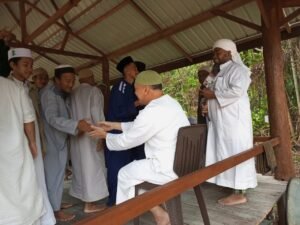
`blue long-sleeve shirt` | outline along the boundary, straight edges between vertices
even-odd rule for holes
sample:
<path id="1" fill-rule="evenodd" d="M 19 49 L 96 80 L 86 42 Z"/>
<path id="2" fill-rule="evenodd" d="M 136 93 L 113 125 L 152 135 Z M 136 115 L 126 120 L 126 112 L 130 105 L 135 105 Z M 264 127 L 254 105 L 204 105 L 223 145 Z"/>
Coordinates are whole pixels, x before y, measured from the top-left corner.
<path id="1" fill-rule="evenodd" d="M 108 110 L 108 114 L 106 115 L 107 121 L 120 122 L 129 122 L 134 120 L 138 114 L 138 109 L 135 107 L 134 103 L 137 99 L 137 98 L 134 92 L 134 86 L 123 79 L 122 80 L 112 87 L 112 89 L 110 95 L 109 105 Z"/>

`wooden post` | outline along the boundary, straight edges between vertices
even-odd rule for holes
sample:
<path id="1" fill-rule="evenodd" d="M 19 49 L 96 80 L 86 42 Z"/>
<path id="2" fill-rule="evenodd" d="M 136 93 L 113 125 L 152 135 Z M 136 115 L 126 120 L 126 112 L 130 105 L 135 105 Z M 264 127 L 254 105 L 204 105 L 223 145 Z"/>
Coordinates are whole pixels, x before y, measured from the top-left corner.
<path id="1" fill-rule="evenodd" d="M 287 180 L 294 176 L 295 173 L 291 155 L 291 138 L 289 126 L 287 101 L 285 93 L 285 89 L 283 73 L 283 59 L 281 46 L 280 23 L 277 12 L 278 13 L 276 1 L 263 0 L 263 4 L 266 10 L 266 15 L 270 24 L 267 27 L 262 18 L 262 26 L 263 30 L 262 35 L 263 42 L 265 71 L 266 83 L 268 99 L 268 103 L 270 127 L 270 132 L 272 137 L 279 137 L 280 143 L 275 149 L 277 162 L 276 179 Z"/>
<path id="2" fill-rule="evenodd" d="M 109 73 L 109 62 L 107 58 L 104 58 L 103 62 L 102 60 L 102 79 L 103 83 L 105 86 L 105 88 L 103 92 L 104 98 L 104 109 L 105 115 L 107 114 L 109 99 L 110 90 Z"/>

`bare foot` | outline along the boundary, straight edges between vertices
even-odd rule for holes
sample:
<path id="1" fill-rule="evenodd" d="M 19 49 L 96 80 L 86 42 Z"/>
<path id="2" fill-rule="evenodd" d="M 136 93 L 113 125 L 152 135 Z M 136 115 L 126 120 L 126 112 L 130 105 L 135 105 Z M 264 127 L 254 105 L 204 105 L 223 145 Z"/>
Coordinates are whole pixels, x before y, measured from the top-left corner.
<path id="1" fill-rule="evenodd" d="M 218 200 L 218 203 L 225 206 L 230 206 L 240 204 L 246 203 L 247 201 L 247 199 L 244 194 L 232 194 L 224 198 Z"/>
<path id="2" fill-rule="evenodd" d="M 157 224 L 158 225 L 170 225 L 170 220 L 169 215 L 162 207 L 158 206 L 155 207 L 150 210 L 153 214 L 154 217 Z"/>
<path id="3" fill-rule="evenodd" d="M 107 208 L 106 205 L 97 205 L 94 203 L 85 203 L 84 212 L 86 213 L 90 213 L 99 212 L 106 209 Z"/>
<path id="4" fill-rule="evenodd" d="M 73 214 L 66 213 L 60 210 L 61 211 L 54 212 L 56 220 L 59 221 L 63 222 L 68 221 L 69 221 L 75 218 L 75 215 Z"/>
<path id="5" fill-rule="evenodd" d="M 73 206 L 73 204 L 69 203 L 61 203 L 61 209 L 65 209 L 69 208 Z"/>

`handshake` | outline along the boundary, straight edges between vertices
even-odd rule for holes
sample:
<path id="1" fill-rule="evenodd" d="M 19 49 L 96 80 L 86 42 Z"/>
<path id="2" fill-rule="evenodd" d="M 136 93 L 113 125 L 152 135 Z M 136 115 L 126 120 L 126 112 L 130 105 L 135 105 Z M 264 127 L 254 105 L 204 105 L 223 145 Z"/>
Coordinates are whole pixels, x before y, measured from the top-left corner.
<path id="1" fill-rule="evenodd" d="M 85 133 L 85 132 L 89 134 L 89 136 L 96 138 L 105 139 L 106 137 L 107 132 L 115 129 L 117 130 L 121 130 L 121 124 L 117 122 L 110 122 L 102 121 L 96 124 L 98 125 L 94 126 L 96 125 L 93 125 L 86 120 L 83 119 L 78 122 L 77 128 L 79 131 L 79 133 Z"/>

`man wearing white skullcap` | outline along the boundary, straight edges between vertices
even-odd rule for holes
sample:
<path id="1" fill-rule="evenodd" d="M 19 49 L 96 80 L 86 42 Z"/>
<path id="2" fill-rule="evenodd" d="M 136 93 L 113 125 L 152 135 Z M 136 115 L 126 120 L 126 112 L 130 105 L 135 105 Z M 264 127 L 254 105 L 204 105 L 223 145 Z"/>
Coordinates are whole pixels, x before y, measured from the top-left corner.
<path id="1" fill-rule="evenodd" d="M 188 126 L 189 122 L 182 108 L 179 103 L 168 95 L 165 95 L 162 90 L 162 80 L 160 75 L 154 71 L 148 70 L 140 73 L 135 80 L 135 92 L 139 100 L 145 107 L 138 115 L 134 121 L 130 122 L 106 122 L 102 123 L 103 127 L 92 127 L 93 131 L 89 135 L 100 138 L 106 138 L 106 144 L 110 151 L 122 151 L 139 145 L 145 142 L 145 149 L 146 159 L 135 160 L 120 169 L 118 175 L 117 196 L 116 203 L 119 204 L 135 196 L 135 186 L 145 181 L 161 185 L 177 178 L 176 174 L 173 170 L 176 143 L 178 131 L 181 127 Z M 159 206 L 155 206 L 150 210 L 153 214 L 157 224 L 162 225 L 169 225 L 170 223 L 167 212 Z M 114 129 L 124 131 L 120 135 L 106 132 Z"/>
<path id="2" fill-rule="evenodd" d="M 25 89 L 25 92 L 28 98 L 29 96 L 29 88 L 30 88 L 28 79 L 31 75 L 32 71 L 33 61 L 31 52 L 29 49 L 21 48 L 16 48 L 8 51 L 8 58 L 10 66 L 12 69 L 11 73 L 8 79 L 10 79 L 18 86 L 22 89 Z M 42 191 L 43 196 L 43 200 L 45 213 L 41 216 L 39 221 L 41 225 L 52 225 L 56 223 L 52 208 L 49 201 L 45 180 L 44 168 L 41 143 L 39 128 L 39 124 L 36 118 L 34 123 L 35 129 L 35 141 L 37 148 L 32 150 L 32 154 L 34 161 L 36 176 L 40 190 Z M 37 119 L 38 115 L 34 108 L 31 100 L 30 105 L 32 107 L 32 111 L 35 112 L 35 116 Z"/>
<path id="3" fill-rule="evenodd" d="M 36 146 L 34 126 L 35 115 L 29 99 L 28 95 L 23 88 L 18 87 L 15 83 L 8 79 L 0 77 L 0 114 L 2 115 L 0 119 L 0 142 L 1 144 L 0 159 L 0 225 L 34 225 L 38 224 L 40 218 L 43 214 L 43 197 L 37 181 L 32 154 L 29 152 L 36 152 Z"/>
<path id="4" fill-rule="evenodd" d="M 69 65 L 61 65 L 55 68 L 55 80 L 54 84 L 50 84 L 41 90 L 41 99 L 42 117 L 44 125 L 46 140 L 46 148 L 47 150 L 44 161 L 45 167 L 45 174 L 48 191 L 49 199 L 55 214 L 57 221 L 68 221 L 74 218 L 76 215 L 66 213 L 61 210 L 61 204 L 63 192 L 64 175 L 68 156 L 68 143 L 69 135 L 76 135 L 90 130 L 90 125 L 84 120 L 75 120 L 70 118 L 70 101 L 69 94 L 71 93 L 75 80 L 75 71 L 73 67 Z"/>
<path id="5" fill-rule="evenodd" d="M 220 71 L 216 76 L 213 90 L 207 89 L 203 89 L 201 92 L 204 97 L 208 99 L 208 113 L 210 120 L 208 127 L 208 134 L 206 158 L 206 166 L 210 165 L 226 158 L 237 154 L 253 147 L 253 139 L 251 113 L 249 99 L 247 91 L 251 82 L 250 75 L 250 71 L 244 64 L 241 59 L 234 42 L 227 39 L 223 39 L 216 41 L 213 47 L 213 59 L 215 63 L 220 65 Z M 244 191 L 249 188 L 253 188 L 257 186 L 256 172 L 254 158 L 251 159 L 216 176 L 208 181 L 216 184 L 234 189 L 236 191 L 229 196 L 219 200 L 218 202 L 223 205 L 232 205 L 244 203 L 247 201 Z"/>
<path id="6" fill-rule="evenodd" d="M 92 203 L 108 196 L 108 191 L 106 183 L 106 170 L 104 160 L 104 152 L 102 140 L 97 141 L 86 135 L 82 135 L 80 136 L 72 136 L 70 140 L 70 152 L 72 164 L 72 173 L 73 171 L 72 181 L 69 194 L 85 202 L 84 211 L 86 213 L 91 213 L 103 210 L 106 207 Z M 104 105 L 103 96 L 100 89 L 95 86 L 96 85 L 93 73 L 90 69 L 82 69 L 78 75 L 80 84 L 71 94 L 71 117 L 76 120 L 85 119 L 89 120 L 89 123 L 96 124 L 100 121 L 105 121 L 103 109 Z"/>

